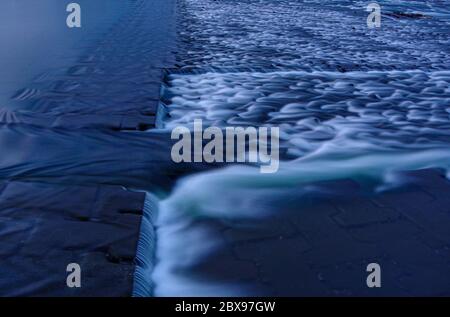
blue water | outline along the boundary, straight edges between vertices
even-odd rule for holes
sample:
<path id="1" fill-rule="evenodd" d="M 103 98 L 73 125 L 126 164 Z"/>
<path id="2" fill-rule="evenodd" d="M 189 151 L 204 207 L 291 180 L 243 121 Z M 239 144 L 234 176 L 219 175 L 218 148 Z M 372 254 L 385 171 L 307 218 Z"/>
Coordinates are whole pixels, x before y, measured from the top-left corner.
<path id="1" fill-rule="evenodd" d="M 95 1 L 78 0 L 82 10 L 82 28 L 69 29 L 66 24 L 67 13 L 66 8 L 68 3 L 56 0 L 45 0 L 37 2 L 30 0 L 6 0 L 1 3 L 0 18 L 0 41 L 2 48 L 0 52 L 0 68 L 2 72 L 0 79 L 0 104 L 4 107 L 13 108 L 11 100 L 15 93 L 36 78 L 44 76 L 51 76 L 52 72 L 57 72 L 73 64 L 88 45 L 97 40 L 107 31 L 120 16 L 126 7 L 126 1 L 105 0 Z"/>
<path id="2" fill-rule="evenodd" d="M 161 200 L 156 225 L 156 265 L 150 278 L 156 296 L 302 295 L 339 293 L 320 279 L 320 272 L 310 268 L 319 265 L 329 256 L 331 261 L 350 261 L 351 256 L 345 257 L 352 243 L 336 246 L 323 250 L 303 273 L 296 276 L 295 262 L 299 272 L 304 265 L 301 233 L 290 234 L 290 224 L 308 219 L 306 212 L 315 212 L 307 202 L 316 195 L 356 199 L 400 188 L 412 182 L 403 172 L 436 168 L 449 175 L 449 130 L 450 109 L 449 34 L 450 12 L 443 1 L 382 1 L 382 29 L 367 29 L 365 1 L 183 1 L 182 12 L 180 67 L 170 73 L 163 97 L 167 102 L 168 115 L 164 124 L 167 130 L 180 125 L 191 126 L 195 118 L 213 126 L 261 126 L 280 127 L 282 147 L 287 154 L 277 175 L 261 175 L 256 167 L 231 167 L 182 179 L 168 197 Z M 351 193 L 341 193 L 342 188 L 315 185 L 325 182 L 338 182 L 350 180 L 361 185 L 364 191 L 354 198 Z M 356 290 L 358 282 L 349 280 L 347 294 L 367 294 Z M 355 247 L 352 256 L 363 259 L 369 256 Z M 421 14 L 420 18 L 395 16 L 398 12 Z M 284 243 L 276 243 L 277 237 L 292 236 Z M 278 266 L 271 257 L 290 262 Z M 345 258 L 334 255 L 333 248 L 340 249 Z M 396 256 L 400 263 L 407 257 L 400 252 Z M 429 280 L 423 289 L 433 289 L 433 282 Z M 400 293 L 391 285 L 387 292 Z"/>
<path id="3" fill-rule="evenodd" d="M 387 207 L 377 201 L 415 182 L 404 172 L 437 168 L 444 177 L 449 175 L 450 63 L 449 10 L 446 1 L 382 1 L 382 28 L 367 29 L 365 1 L 224 0 L 134 1 L 79 1 L 83 10 L 83 27 L 78 30 L 65 27 L 65 4 L 60 1 L 4 0 L 1 5 L 0 50 L 0 147 L 8 152 L 0 160 L 0 178 L 66 184 L 119 185 L 131 190 L 148 192 L 137 259 L 134 296 L 291 295 L 368 295 L 353 282 L 338 288 L 326 274 L 355 278 L 347 267 L 357 267 L 372 259 L 394 266 L 393 284 L 387 284 L 386 293 L 409 294 L 404 281 L 418 274 L 425 294 L 447 291 L 427 276 L 448 272 L 447 261 L 433 239 L 425 239 L 433 260 L 423 265 L 413 253 L 391 252 L 389 247 L 398 246 L 391 240 L 373 243 L 370 234 L 389 237 L 390 230 L 353 225 L 346 232 L 334 222 L 342 211 L 328 204 L 327 199 L 347 199 L 361 217 L 405 205 L 414 210 L 414 199 L 409 197 Z M 189 126 L 198 117 L 207 125 L 280 127 L 283 158 L 278 174 L 262 175 L 257 167 L 235 166 L 212 170 L 213 166 L 173 164 L 170 158 L 170 129 L 180 124 Z M 152 117 L 162 97 L 167 115 L 158 114 L 157 130 L 117 132 L 124 125 L 124 117 Z M 406 222 L 412 227 L 415 220 L 404 215 L 393 220 L 388 217 L 382 223 L 407 237 Z M 168 72 L 160 97 L 161 70 Z M 415 194 L 418 206 L 424 191 Z M 361 248 L 376 245 L 374 253 Z M 138 129 L 145 130 L 152 124 L 142 124 Z M 422 15 L 400 16 L 397 12 Z M 425 225 L 420 233 L 432 231 Z M 353 233 L 363 227 L 363 233 Z"/>

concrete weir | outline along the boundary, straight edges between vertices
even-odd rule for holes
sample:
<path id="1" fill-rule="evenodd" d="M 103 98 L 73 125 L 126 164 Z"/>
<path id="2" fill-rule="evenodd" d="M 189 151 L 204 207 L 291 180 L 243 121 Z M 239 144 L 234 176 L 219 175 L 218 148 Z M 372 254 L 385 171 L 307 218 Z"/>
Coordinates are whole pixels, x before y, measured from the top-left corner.
<path id="1" fill-rule="evenodd" d="M 0 257 L 0 295 L 9 296 L 303 296 L 450 296 L 450 61 L 449 10 L 442 1 L 384 2 L 381 29 L 367 27 L 367 8 L 359 1 L 283 0 L 75 0 L 82 8 L 82 28 L 66 28 L 67 11 L 60 0 L 1 0 L 0 20 L 8 22 L 7 28 L 0 27 Z M 213 138 L 198 134 L 193 160 L 175 161 L 171 153 L 177 140 L 170 137 L 174 129 L 186 127 L 184 135 L 191 136 L 192 126 L 200 118 L 205 132 L 218 135 L 230 129 L 279 127 L 279 167 L 276 173 L 264 174 L 252 160 L 212 160 L 213 146 L 202 152 Z M 218 146 L 227 139 L 218 138 L 215 158 L 232 146 Z M 181 305 L 178 310 L 188 311 L 190 306 Z M 249 136 L 246 147 L 255 144 Z"/>
<path id="2" fill-rule="evenodd" d="M 30 47 L 30 53 L 23 55 L 19 66 L 26 62 L 44 67 L 30 68 L 20 81 L 9 82 L 8 90 L 3 92 L 0 113 L 1 145 L 3 149 L 0 188 L 0 296 L 131 296 L 133 292 L 135 260 L 145 199 L 141 189 L 168 182 L 170 177 L 160 169 L 160 174 L 155 173 L 158 160 L 165 160 L 164 137 L 159 136 L 159 141 L 152 140 L 141 131 L 154 128 L 163 70 L 174 66 L 176 0 L 127 0 L 114 7 L 109 1 L 79 1 L 85 18 L 82 29 L 66 29 L 64 22 L 67 14 L 64 7 L 59 11 L 47 0 L 41 3 L 52 9 L 50 15 L 59 15 L 36 31 L 47 35 L 45 27 L 51 28 L 60 21 L 63 32 L 51 32 L 47 51 Z M 81 269 L 81 287 L 69 287 L 70 263 L 78 264 Z M 34 19 L 26 19 L 20 23 L 34 23 L 46 10 L 37 10 Z M 50 65 L 40 62 L 42 55 L 51 57 L 55 62 Z M 12 66 L 6 70 L 16 74 L 22 70 Z M 71 52 L 59 46 L 67 42 Z M 17 20 L 11 21 L 11 29 L 15 29 Z M 6 60 L 14 60 L 13 56 L 1 56 Z M 98 23 L 94 15 L 101 15 Z M 30 6 L 42 6 L 33 2 Z M 14 54 L 15 46 L 9 51 Z"/>

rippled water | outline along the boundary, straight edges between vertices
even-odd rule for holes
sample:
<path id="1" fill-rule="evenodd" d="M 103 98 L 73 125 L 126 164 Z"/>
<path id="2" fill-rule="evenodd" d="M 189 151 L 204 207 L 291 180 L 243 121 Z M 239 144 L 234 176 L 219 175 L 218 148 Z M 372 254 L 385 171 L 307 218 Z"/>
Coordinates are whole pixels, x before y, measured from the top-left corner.
<path id="1" fill-rule="evenodd" d="M 298 157 L 309 153 L 332 140 L 346 138 L 350 141 L 358 140 L 390 149 L 403 147 L 420 149 L 441 143 L 443 146 L 449 140 L 450 90 L 450 72 L 395 71 L 387 72 L 370 71 L 345 73 L 328 72 L 226 73 L 210 73 L 189 76 L 183 75 L 172 75 L 171 80 L 172 88 L 167 92 L 171 94 L 170 117 L 167 127 L 188 124 L 199 118 L 210 125 L 223 126 L 253 126 L 258 125 L 277 126 L 281 128 L 283 145 L 293 156 Z"/>
<path id="2" fill-rule="evenodd" d="M 80 30 L 68 30 L 64 25 L 66 14 L 63 4 L 56 1 L 2 1 L 1 19 L 14 28 L 0 28 L 0 41 L 10 44 L 0 49 L 0 147 L 8 153 L 0 158 L 0 178 L 66 184 L 115 184 L 131 189 L 151 191 L 145 208 L 153 213 L 142 224 L 142 239 L 149 248 L 139 250 L 138 276 L 143 288 L 135 290 L 137 295 L 222 295 L 325 294 L 304 279 L 312 277 L 302 261 L 309 246 L 302 232 L 314 229 L 308 238 L 326 238 L 326 248 L 308 259 L 338 258 L 334 251 L 369 258 L 351 239 L 341 241 L 328 231 L 328 223 L 307 215 L 334 212 L 308 202 L 312 196 L 339 197 L 361 202 L 361 212 L 366 208 L 367 198 L 409 182 L 402 171 L 435 168 L 449 172 L 450 63 L 449 10 L 447 1 L 382 1 L 382 29 L 367 29 L 365 1 L 221 0 L 186 0 L 158 2 L 141 0 L 119 1 L 80 1 L 86 13 L 85 26 Z M 279 126 L 285 156 L 278 174 L 262 176 L 254 166 L 233 166 L 180 179 L 181 175 L 212 168 L 204 165 L 175 165 L 170 159 L 169 129 L 180 124 L 189 126 L 195 118 L 203 118 L 205 125 L 228 126 Z M 162 100 L 167 111 L 161 129 L 155 129 L 162 69 L 168 69 Z M 284 264 L 267 268 L 263 264 L 275 257 Z M 359 191 L 344 181 L 350 180 L 363 186 Z M 170 192 L 155 199 L 162 189 Z"/>
<path id="3" fill-rule="evenodd" d="M 79 1 L 82 11 L 82 28 L 70 30 L 66 25 L 66 4 L 51 0 L 40 1 L 3 1 L 1 13 L 6 22 L 0 30 L 0 40 L 5 44 L 0 51 L 0 89 L 6 89 L 0 92 L 0 143 L 6 153 L 0 160 L 0 178 L 5 179 L 18 179 L 48 182 L 90 184 L 113 184 L 142 189 L 170 183 L 169 168 L 157 167 L 158 162 L 171 165 L 168 137 L 158 132 L 153 137 L 138 131 L 154 127 L 156 110 L 158 106 L 162 69 L 173 65 L 173 58 L 170 49 L 175 33 L 174 2 L 132 1 Z"/>
<path id="4" fill-rule="evenodd" d="M 184 1 L 181 10 L 184 17 L 179 32 L 182 50 L 179 56 L 179 67 L 170 73 L 164 93 L 168 113 L 165 128 L 191 124 L 197 117 L 214 126 L 280 126 L 282 145 L 288 153 L 277 175 L 262 175 L 253 167 L 234 167 L 189 177 L 180 181 L 170 196 L 160 202 L 157 235 L 157 264 L 153 276 L 156 295 L 273 295 L 275 287 L 282 294 L 324 294 L 312 287 L 304 289 L 309 277 L 303 275 L 297 279 L 294 273 L 265 272 L 258 261 L 266 262 L 273 256 L 301 264 L 303 253 L 296 254 L 297 244 L 284 251 L 271 250 L 275 222 L 266 219 L 279 218 L 301 223 L 306 209 L 315 212 L 303 204 L 315 193 L 353 197 L 349 192 L 340 194 L 339 187 L 315 187 L 316 183 L 350 179 L 364 185 L 366 194 L 392 189 L 408 182 L 401 171 L 440 168 L 448 172 L 449 164 L 450 75 L 449 70 L 449 11 L 444 1 L 382 1 L 382 29 L 367 29 L 365 1 L 210 1 Z M 262 242 L 253 257 L 237 252 L 247 245 L 256 245 L 260 238 Z M 420 17 L 403 15 L 398 13 L 421 13 Z M 330 247 L 321 256 L 333 255 Z M 275 280 L 266 281 L 264 276 L 275 276 Z M 287 210 L 293 211 L 296 216 L 288 216 Z M 284 268 L 289 271 L 291 264 L 285 264 Z M 277 279 L 285 283 L 277 287 Z"/>
<path id="5" fill-rule="evenodd" d="M 87 43 L 96 41 L 109 29 L 120 16 L 122 12 L 128 9 L 126 1 L 90 1 L 82 0 L 78 1 L 82 8 L 82 17 L 83 27 L 79 29 L 69 29 L 66 25 L 67 14 L 66 9 L 67 3 L 56 0 L 43 0 L 38 3 L 32 0 L 5 0 L 1 2 L 0 19 L 0 42 L 2 47 L 0 51 L 0 104 L 3 109 L 15 109 L 14 95 L 25 86 L 29 85 L 33 81 L 52 80 L 54 75 L 75 62 L 79 56 L 86 49 Z M 28 99 L 39 89 L 28 89 Z M 22 93 L 21 98 L 27 97 Z"/>
<path id="6" fill-rule="evenodd" d="M 198 72 L 213 69 L 224 73 L 227 69 L 238 70 L 312 70 L 350 71 L 361 70 L 393 70 L 420 69 L 425 71 L 448 69 L 449 62 L 447 56 L 449 41 L 448 35 L 449 11 L 445 1 L 379 1 L 383 15 L 381 29 L 367 29 L 366 1 L 289 1 L 245 0 L 237 2 L 233 0 L 217 1 L 200 0 L 195 2 L 187 1 L 183 7 L 184 20 L 180 32 L 183 41 L 188 43 L 180 60 L 182 70 Z M 384 14 L 397 11 L 408 12 L 421 12 L 428 16 L 433 15 L 433 19 L 395 19 Z"/>

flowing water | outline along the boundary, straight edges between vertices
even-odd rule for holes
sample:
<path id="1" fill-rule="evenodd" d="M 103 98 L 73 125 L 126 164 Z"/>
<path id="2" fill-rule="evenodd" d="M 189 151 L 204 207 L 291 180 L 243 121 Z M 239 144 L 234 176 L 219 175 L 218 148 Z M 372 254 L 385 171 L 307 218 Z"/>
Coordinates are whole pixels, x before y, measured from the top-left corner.
<path id="1" fill-rule="evenodd" d="M 449 34 L 450 12 L 443 1 L 382 1 L 382 29 L 368 29 L 364 1 L 204 1 L 183 1 L 180 37 L 185 48 L 179 56 L 179 66 L 170 73 L 163 97 L 167 104 L 166 129 L 181 125 L 190 126 L 196 118 L 212 126 L 275 126 L 281 128 L 281 145 L 288 153 L 278 173 L 264 176 L 254 167 L 235 166 L 182 179 L 169 196 L 159 203 L 156 234 L 156 264 L 152 277 L 154 293 L 159 296 L 182 295 L 261 295 L 368 294 L 358 288 L 358 280 L 339 266 L 357 266 L 369 259 L 385 262 L 393 261 L 402 270 L 408 255 L 401 251 L 392 254 L 382 233 L 393 223 L 401 228 L 410 226 L 387 216 L 379 221 L 387 225 L 378 229 L 378 240 L 372 254 L 354 241 L 363 239 L 364 234 L 349 239 L 340 224 L 328 225 L 330 218 L 339 219 L 341 212 L 335 200 L 343 199 L 352 202 L 363 200 L 355 215 L 378 212 L 371 202 L 384 199 L 382 194 L 414 182 L 405 172 L 437 168 L 450 176 L 449 127 L 450 109 Z M 394 278 L 385 294 L 406 294 L 415 292 Z M 345 286 L 332 286 L 333 280 L 322 276 L 332 268 L 348 282 Z M 315 212 L 322 223 L 317 229 L 311 222 Z M 428 281 L 423 285 L 433 290 L 439 289 L 436 282 Z M 368 219 L 360 225 L 370 232 L 373 224 Z M 448 269 L 448 259 L 435 271 Z M 398 208 L 404 201 L 383 208 Z"/>
<path id="2" fill-rule="evenodd" d="M 432 219 L 445 225 L 447 215 L 437 197 L 448 197 L 447 179 L 450 165 L 450 38 L 449 34 L 450 14 L 447 1 L 378 1 L 382 8 L 382 28 L 368 29 L 366 1 L 270 0 L 250 0 L 78 1 L 83 9 L 83 27 L 78 30 L 65 28 L 66 11 L 61 1 L 4 0 L 1 5 L 0 52 L 0 147 L 8 151 L 0 160 L 0 179 L 73 184 L 113 184 L 148 193 L 137 262 L 135 295 L 328 295 L 369 294 L 356 282 L 365 278 L 364 263 L 377 260 L 390 269 L 384 294 L 448 294 L 448 227 L 435 225 Z M 240 165 L 196 173 L 214 167 L 207 164 L 174 164 L 170 158 L 170 130 L 179 125 L 190 126 L 195 118 L 211 126 L 255 126 L 280 127 L 283 155 L 279 173 L 262 175 L 257 167 Z M 409 172 L 436 169 L 418 178 Z M 168 73 L 160 96 L 161 70 Z M 407 186 L 420 184 L 424 180 L 433 179 L 417 190 Z M 415 290 L 412 275 L 422 286 L 422 293 Z M 419 206 L 426 206 L 436 213 L 430 216 Z"/>

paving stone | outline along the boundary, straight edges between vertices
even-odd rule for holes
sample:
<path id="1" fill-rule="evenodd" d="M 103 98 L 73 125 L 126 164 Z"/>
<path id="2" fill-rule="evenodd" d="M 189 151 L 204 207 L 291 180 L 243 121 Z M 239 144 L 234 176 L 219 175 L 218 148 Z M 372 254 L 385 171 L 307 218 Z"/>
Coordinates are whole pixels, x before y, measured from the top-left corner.
<path id="1" fill-rule="evenodd" d="M 376 223 L 392 221 L 399 218 L 399 213 L 394 210 L 395 209 L 379 207 L 373 204 L 369 198 L 365 199 L 355 198 L 345 204 L 337 203 L 336 207 L 340 212 L 333 217 L 340 225 L 348 227 L 357 226 L 362 226 Z"/>

